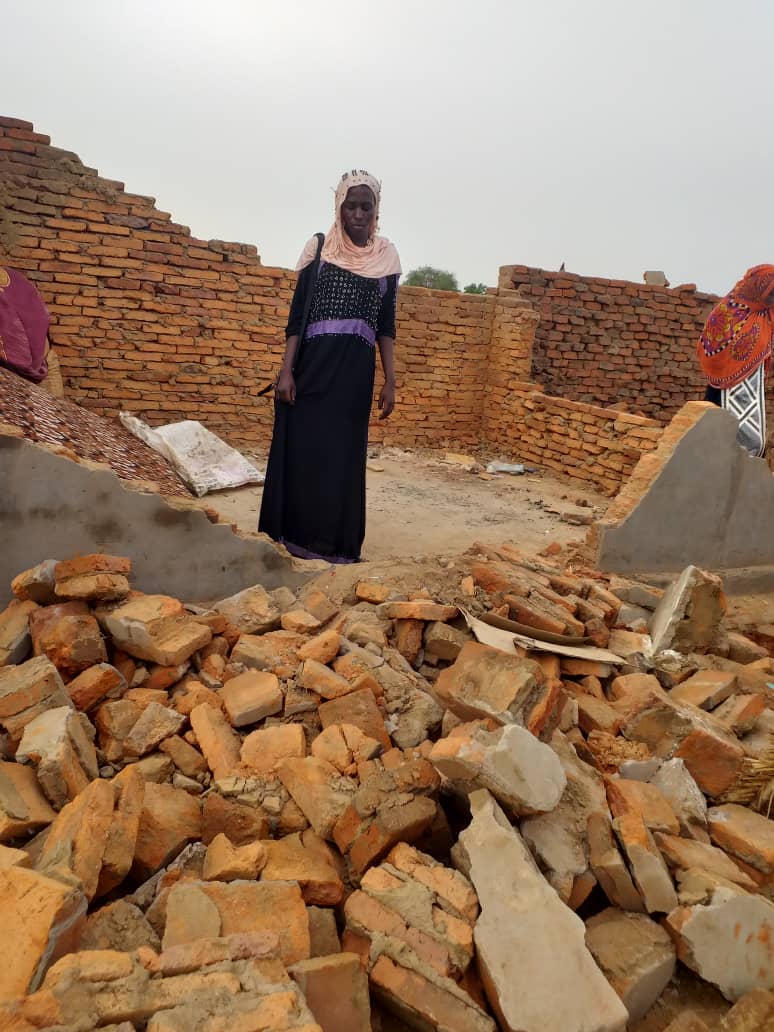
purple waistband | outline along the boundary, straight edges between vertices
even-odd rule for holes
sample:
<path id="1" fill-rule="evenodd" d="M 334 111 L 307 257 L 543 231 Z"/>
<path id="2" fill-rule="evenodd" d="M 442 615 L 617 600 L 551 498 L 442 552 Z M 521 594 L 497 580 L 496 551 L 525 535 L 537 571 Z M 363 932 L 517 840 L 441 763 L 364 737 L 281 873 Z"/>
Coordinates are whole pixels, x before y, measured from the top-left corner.
<path id="1" fill-rule="evenodd" d="M 360 559 L 348 557 L 325 555 L 311 551 L 282 538 L 279 543 L 283 545 L 290 554 L 297 558 L 305 560 L 323 560 L 329 563 L 342 565 L 359 563 Z"/>
<path id="2" fill-rule="evenodd" d="M 313 323 L 308 326 L 306 332 L 306 338 L 326 334 L 344 334 L 361 336 L 370 344 L 375 344 L 376 338 L 375 333 L 371 326 L 363 320 L 357 319 L 345 319 L 341 320 L 324 320 Z"/>

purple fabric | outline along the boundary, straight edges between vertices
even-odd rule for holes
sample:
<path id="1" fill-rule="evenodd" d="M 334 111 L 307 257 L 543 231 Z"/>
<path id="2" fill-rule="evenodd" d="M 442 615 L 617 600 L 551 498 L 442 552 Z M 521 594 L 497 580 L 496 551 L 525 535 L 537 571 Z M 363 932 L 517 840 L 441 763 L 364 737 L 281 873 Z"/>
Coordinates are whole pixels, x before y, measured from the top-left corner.
<path id="1" fill-rule="evenodd" d="M 361 560 L 351 558 L 335 556 L 331 556 L 315 553 L 282 538 L 279 543 L 283 545 L 290 554 L 297 558 L 305 560 L 322 560 L 332 564 L 342 565 L 358 563 Z"/>
<path id="2" fill-rule="evenodd" d="M 43 301 L 33 284 L 17 271 L 0 266 L 0 364 L 36 383 L 41 382 L 47 375 L 47 362 L 45 356 L 46 342 L 49 325 L 49 314 Z"/>
<path id="3" fill-rule="evenodd" d="M 329 319 L 313 323 L 308 326 L 306 332 L 306 338 L 327 334 L 344 334 L 362 336 L 369 344 L 374 345 L 376 341 L 376 335 L 371 326 L 363 320 L 357 319 L 349 319 L 337 320 Z"/>

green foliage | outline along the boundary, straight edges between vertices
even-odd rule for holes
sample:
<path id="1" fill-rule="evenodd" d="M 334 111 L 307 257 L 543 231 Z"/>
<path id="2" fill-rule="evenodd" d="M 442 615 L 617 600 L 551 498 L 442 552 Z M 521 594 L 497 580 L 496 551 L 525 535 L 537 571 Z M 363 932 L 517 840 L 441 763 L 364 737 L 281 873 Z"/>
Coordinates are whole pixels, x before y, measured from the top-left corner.
<path id="1" fill-rule="evenodd" d="M 487 292 L 487 288 L 486 284 L 480 282 L 478 283 L 470 283 L 464 287 L 464 292 L 470 294 L 475 294 L 482 295 Z"/>
<path id="2" fill-rule="evenodd" d="M 429 266 L 424 266 L 411 271 L 403 282 L 409 286 L 416 286 L 449 291 L 458 291 L 459 287 L 456 276 L 452 273 Z"/>

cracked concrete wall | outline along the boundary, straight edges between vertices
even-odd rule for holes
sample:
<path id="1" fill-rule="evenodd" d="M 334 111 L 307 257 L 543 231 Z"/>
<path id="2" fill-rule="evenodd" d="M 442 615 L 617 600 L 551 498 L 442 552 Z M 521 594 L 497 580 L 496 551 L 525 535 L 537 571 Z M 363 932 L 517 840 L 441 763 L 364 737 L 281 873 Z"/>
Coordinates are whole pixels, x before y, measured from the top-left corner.
<path id="1" fill-rule="evenodd" d="M 283 585 L 296 589 L 311 576 L 297 571 L 290 559 L 262 537 L 235 534 L 227 524 L 211 524 L 199 503 L 182 500 L 170 503 L 158 494 L 127 488 L 114 473 L 63 457 L 18 437 L 0 435 L 0 606 L 10 599 L 10 582 L 16 574 L 47 558 L 64 559 L 97 551 L 130 557 L 133 565 L 133 587 L 144 592 L 169 594 L 186 601 L 213 601 L 258 583 L 270 590 Z"/>
<path id="2" fill-rule="evenodd" d="M 626 574 L 677 571 L 691 564 L 714 570 L 769 566 L 774 563 L 774 478 L 765 460 L 753 458 L 736 442 L 737 420 L 729 413 L 705 402 L 688 402 L 665 431 L 656 450 L 643 457 L 602 520 L 592 530 L 592 540 L 596 546 L 599 569 Z"/>

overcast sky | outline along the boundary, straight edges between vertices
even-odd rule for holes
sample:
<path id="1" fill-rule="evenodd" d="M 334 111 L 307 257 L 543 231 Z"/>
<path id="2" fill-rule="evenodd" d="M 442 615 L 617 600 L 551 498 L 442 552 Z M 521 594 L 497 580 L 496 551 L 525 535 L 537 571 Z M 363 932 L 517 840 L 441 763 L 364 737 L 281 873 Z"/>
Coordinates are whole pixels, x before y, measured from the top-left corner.
<path id="1" fill-rule="evenodd" d="M 86 0 L 0 0 L 4 44 L 0 67 L 0 114 L 24 118 L 100 172 L 148 195 L 198 236 L 256 243 L 265 264 L 293 265 L 306 238 L 330 225 L 334 185 L 345 168 L 367 168 L 383 180 L 382 232 L 397 243 L 405 270 L 428 263 L 454 271 L 462 285 L 472 280 L 495 284 L 499 265 L 518 263 L 640 281 L 644 269 L 663 269 L 672 283 L 697 282 L 701 289 L 724 293 L 749 265 L 774 260 L 772 193 L 774 189 L 774 4 L 769 0 L 528 0 L 393 0 L 383 3 L 330 0 Z"/>

